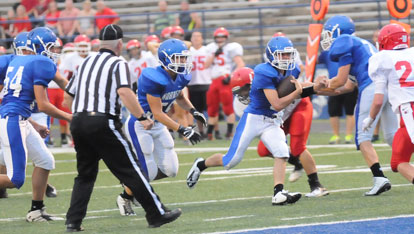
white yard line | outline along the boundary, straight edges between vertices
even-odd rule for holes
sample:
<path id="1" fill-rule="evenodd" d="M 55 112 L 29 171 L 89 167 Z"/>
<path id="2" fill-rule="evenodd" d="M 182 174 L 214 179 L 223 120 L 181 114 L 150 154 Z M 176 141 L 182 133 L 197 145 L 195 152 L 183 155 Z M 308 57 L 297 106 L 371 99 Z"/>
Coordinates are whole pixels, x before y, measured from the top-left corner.
<path id="1" fill-rule="evenodd" d="M 353 220 L 334 221 L 330 222 L 323 222 L 307 224 L 290 225 L 276 226 L 260 228 L 247 229 L 243 229 L 230 231 L 221 232 L 217 232 L 203 233 L 206 234 L 215 234 L 234 233 L 245 232 L 256 231 L 260 231 L 273 230 L 277 233 L 277 229 L 283 229 L 299 227 L 303 227 L 314 226 L 322 225 L 341 224 L 350 223 L 361 222 L 374 221 L 381 220 L 385 220 L 397 218 L 409 218 L 414 217 L 414 215 L 412 214 L 408 214 L 406 215 L 391 216 L 383 217 L 372 218 Z"/>
<path id="2" fill-rule="evenodd" d="M 296 220 L 305 219 L 314 218 L 325 217 L 329 216 L 333 216 L 333 214 L 323 214 L 325 215 L 321 215 L 307 216 L 298 217 L 284 218 L 279 219 L 283 221 Z"/>
<path id="3" fill-rule="evenodd" d="M 224 220 L 235 219 L 246 218 L 256 216 L 254 215 L 243 215 L 241 216 L 230 216 L 217 218 L 207 219 L 202 220 L 208 222 L 217 221 Z"/>
<path id="4" fill-rule="evenodd" d="M 217 200 L 194 201 L 190 202 L 183 202 L 164 204 L 167 206 L 184 206 L 193 205 L 221 203 L 225 203 L 235 201 L 255 200 L 260 199 L 269 199 L 271 198 L 270 194 L 269 196 L 261 196 L 245 197 L 233 198 Z M 361 187 L 357 188 L 352 188 L 333 190 L 328 191 L 331 193 L 335 193 L 353 191 L 366 190 L 372 188 L 370 187 Z M 116 212 L 114 211 L 118 212 L 120 211 L 116 208 L 112 209 L 92 210 L 91 210 L 86 213 L 90 214 L 97 213 Z M 0 218 L 0 222 L 7 222 L 20 221 L 25 219 L 25 217 L 13 217 L 11 218 Z M 395 184 L 391 185 L 394 187 L 403 187 L 412 186 L 412 184 L 399 184 L 393 185 Z M 55 214 L 58 216 L 63 216 L 66 214 L 64 213 L 60 214 Z M 107 216 L 102 216 L 105 217 Z M 273 227 L 268 227 L 271 228 Z M 260 230 L 262 229 L 257 229 Z"/>

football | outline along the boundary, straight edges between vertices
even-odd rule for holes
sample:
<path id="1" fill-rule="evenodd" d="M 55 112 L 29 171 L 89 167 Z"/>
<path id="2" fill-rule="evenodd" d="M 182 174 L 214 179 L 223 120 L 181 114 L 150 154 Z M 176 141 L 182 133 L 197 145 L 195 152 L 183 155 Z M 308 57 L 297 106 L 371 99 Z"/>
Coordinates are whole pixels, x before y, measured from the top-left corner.
<path id="1" fill-rule="evenodd" d="M 295 85 L 294 83 L 290 83 L 292 82 L 290 81 L 296 79 L 292 76 L 289 76 L 282 80 L 277 87 L 277 91 L 279 98 L 281 98 L 288 95 L 294 91 L 296 90 Z"/>

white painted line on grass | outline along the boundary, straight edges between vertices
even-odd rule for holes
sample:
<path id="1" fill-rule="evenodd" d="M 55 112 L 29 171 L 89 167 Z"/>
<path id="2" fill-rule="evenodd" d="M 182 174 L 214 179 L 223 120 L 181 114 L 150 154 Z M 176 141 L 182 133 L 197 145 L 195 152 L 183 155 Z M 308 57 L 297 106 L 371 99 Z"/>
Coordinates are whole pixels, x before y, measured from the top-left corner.
<path id="1" fill-rule="evenodd" d="M 256 216 L 254 215 L 244 215 L 240 216 L 230 216 L 217 218 L 207 219 L 202 220 L 208 222 L 216 221 L 227 220 L 231 219 L 235 219 L 246 218 Z"/>
<path id="2" fill-rule="evenodd" d="M 295 220 L 305 219 L 314 218 L 325 217 L 329 216 L 333 216 L 333 214 L 326 214 L 322 215 L 308 216 L 297 217 L 287 218 L 281 218 L 280 220 L 284 221 Z"/>
<path id="3" fill-rule="evenodd" d="M 289 225 L 275 226 L 260 228 L 244 229 L 228 231 L 204 233 L 205 234 L 215 234 L 234 233 L 244 232 L 257 231 L 263 231 L 275 229 L 283 229 L 299 227 L 317 226 L 321 225 L 342 224 L 348 223 L 363 222 L 372 221 L 385 220 L 399 218 L 409 218 L 414 217 L 414 215 L 412 214 L 409 214 L 405 215 L 391 216 L 385 217 L 369 218 L 365 219 L 351 220 L 336 221 L 328 222 L 321 222 L 317 223 L 305 224 Z"/>

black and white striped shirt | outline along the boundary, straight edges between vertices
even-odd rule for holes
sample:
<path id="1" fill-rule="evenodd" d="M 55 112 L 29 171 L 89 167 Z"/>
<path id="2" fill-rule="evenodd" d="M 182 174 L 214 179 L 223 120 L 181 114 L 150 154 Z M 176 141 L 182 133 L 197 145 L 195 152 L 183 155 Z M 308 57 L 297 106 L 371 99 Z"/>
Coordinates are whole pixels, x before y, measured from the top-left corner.
<path id="1" fill-rule="evenodd" d="M 96 112 L 118 116 L 120 115 L 121 108 L 120 99 L 117 90 L 122 87 L 131 87 L 130 79 L 130 75 L 127 62 L 116 56 L 111 50 L 101 49 L 97 54 L 87 57 L 83 63 L 78 67 L 75 75 L 69 82 L 66 88 L 66 92 L 74 98 L 72 105 L 72 113 L 85 112 Z"/>

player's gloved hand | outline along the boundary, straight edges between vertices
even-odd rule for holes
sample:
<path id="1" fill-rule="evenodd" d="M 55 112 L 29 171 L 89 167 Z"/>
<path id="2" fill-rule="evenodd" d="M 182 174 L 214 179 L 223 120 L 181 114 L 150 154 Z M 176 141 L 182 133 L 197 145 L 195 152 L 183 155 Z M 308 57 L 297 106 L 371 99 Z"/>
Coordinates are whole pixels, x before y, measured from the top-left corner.
<path id="1" fill-rule="evenodd" d="M 369 128 L 371 128 L 371 126 L 374 121 L 374 118 L 373 120 L 370 116 L 366 118 L 365 118 L 362 123 L 362 127 L 363 131 L 368 131 Z"/>
<path id="2" fill-rule="evenodd" d="M 179 130 L 178 128 L 178 133 L 185 137 L 194 145 L 201 141 L 201 135 L 197 132 L 191 127 L 184 127 L 180 125 Z"/>
<path id="3" fill-rule="evenodd" d="M 207 124 L 207 121 L 204 115 L 200 112 L 193 108 L 189 110 L 191 111 L 190 112 L 194 118 L 198 121 L 200 121 L 206 128 Z"/>
<path id="4" fill-rule="evenodd" d="M 216 51 L 214 55 L 215 57 L 219 56 L 222 52 L 223 54 L 223 50 L 222 47 L 219 47 Z"/>
<path id="5" fill-rule="evenodd" d="M 231 78 L 232 77 L 228 76 L 222 80 L 222 82 L 224 85 L 228 85 L 230 82 Z"/>

